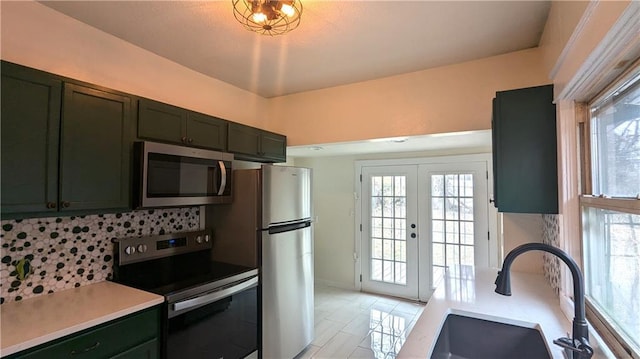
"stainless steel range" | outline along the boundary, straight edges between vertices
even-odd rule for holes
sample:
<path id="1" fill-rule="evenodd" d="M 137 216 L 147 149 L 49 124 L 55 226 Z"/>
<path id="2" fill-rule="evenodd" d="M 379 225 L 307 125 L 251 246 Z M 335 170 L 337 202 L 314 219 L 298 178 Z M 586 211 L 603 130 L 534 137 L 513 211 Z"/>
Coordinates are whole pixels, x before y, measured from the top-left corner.
<path id="1" fill-rule="evenodd" d="M 161 295 L 165 297 L 162 321 L 162 335 L 161 356 L 166 359 L 219 358 L 242 358 L 258 350 L 259 327 L 258 316 L 258 269 L 230 264 L 211 260 L 212 239 L 208 230 L 137 238 L 115 239 L 114 281 Z"/>

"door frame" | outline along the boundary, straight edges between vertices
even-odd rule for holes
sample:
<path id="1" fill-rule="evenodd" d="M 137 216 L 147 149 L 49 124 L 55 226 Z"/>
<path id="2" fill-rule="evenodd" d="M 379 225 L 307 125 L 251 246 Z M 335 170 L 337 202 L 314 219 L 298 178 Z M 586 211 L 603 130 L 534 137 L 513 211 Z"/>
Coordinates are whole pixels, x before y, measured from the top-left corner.
<path id="1" fill-rule="evenodd" d="M 419 165 L 462 163 L 471 162 L 481 162 L 486 164 L 487 172 L 487 187 L 488 198 L 493 199 L 494 195 L 493 190 L 493 166 L 491 153 L 484 153 L 480 154 L 454 155 L 427 157 L 373 160 L 356 160 L 354 163 L 354 193 L 355 205 L 354 226 L 355 232 L 354 255 L 354 285 L 357 290 L 362 290 L 361 278 L 362 274 L 362 203 L 362 168 L 369 166 Z M 499 263 L 502 259 L 501 253 L 502 235 L 498 230 L 498 213 L 495 207 L 489 203 L 486 203 L 487 207 L 489 234 L 489 267 L 498 268 Z"/>

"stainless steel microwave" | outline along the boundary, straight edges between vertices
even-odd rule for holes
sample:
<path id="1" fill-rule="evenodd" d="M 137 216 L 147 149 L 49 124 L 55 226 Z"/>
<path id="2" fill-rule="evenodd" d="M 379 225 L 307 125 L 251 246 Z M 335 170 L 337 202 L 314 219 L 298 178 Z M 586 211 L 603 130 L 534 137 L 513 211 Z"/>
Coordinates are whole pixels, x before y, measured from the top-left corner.
<path id="1" fill-rule="evenodd" d="M 133 207 L 142 208 L 172 207 L 226 203 L 232 203 L 232 168 L 233 154 L 187 147 L 144 141 L 134 143 L 135 174 L 134 195 L 136 202 Z"/>

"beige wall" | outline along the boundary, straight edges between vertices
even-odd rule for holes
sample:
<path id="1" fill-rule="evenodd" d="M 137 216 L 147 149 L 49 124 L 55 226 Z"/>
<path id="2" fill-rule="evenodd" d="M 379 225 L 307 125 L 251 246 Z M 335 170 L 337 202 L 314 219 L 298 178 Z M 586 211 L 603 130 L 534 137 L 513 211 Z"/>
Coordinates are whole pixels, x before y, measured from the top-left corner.
<path id="1" fill-rule="evenodd" d="M 552 4 L 541 40 L 539 46 L 542 51 L 543 62 L 547 73 L 551 73 L 565 46 L 571 37 L 583 14 L 589 3 L 588 1 L 554 1 Z"/>
<path id="2" fill-rule="evenodd" d="M 316 144 L 388 137 L 489 129 L 491 118 L 491 101 L 497 91 L 545 84 L 549 82 L 543 65 L 540 51 L 536 48 L 464 63 L 375 80 L 286 96 L 272 99 L 269 104 L 270 121 L 274 130 L 287 134 L 290 145 Z"/>
<path id="3" fill-rule="evenodd" d="M 230 120 L 267 129 L 266 117 L 262 115 L 267 107 L 267 100 L 251 93 L 191 70 L 57 12 L 36 2 L 10 2 L 2 1 L 0 5 L 1 13 L 1 59 L 50 72 L 161 101 Z"/>

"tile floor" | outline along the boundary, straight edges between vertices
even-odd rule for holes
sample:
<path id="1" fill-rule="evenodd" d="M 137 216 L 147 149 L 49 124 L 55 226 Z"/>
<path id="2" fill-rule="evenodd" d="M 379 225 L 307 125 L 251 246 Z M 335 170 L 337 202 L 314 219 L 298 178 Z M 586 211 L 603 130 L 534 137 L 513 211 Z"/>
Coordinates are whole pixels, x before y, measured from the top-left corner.
<path id="1" fill-rule="evenodd" d="M 425 303 L 410 302 L 395 298 L 318 285 L 315 288 L 315 339 L 305 351 L 296 357 L 296 359 L 316 358 L 329 358 L 333 359 L 352 358 L 364 358 L 391 359 L 396 357 L 422 311 Z"/>

